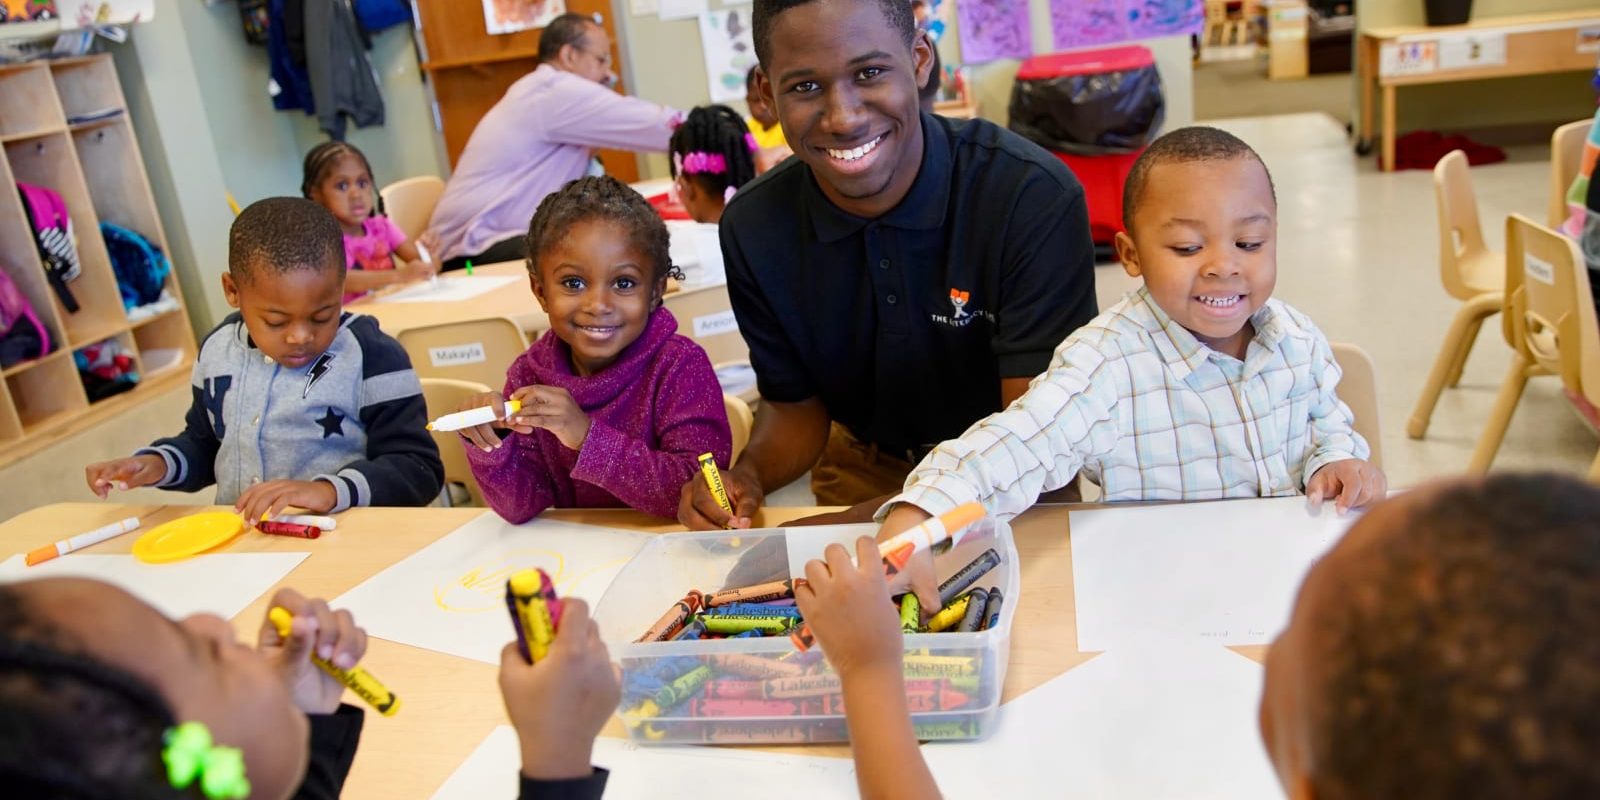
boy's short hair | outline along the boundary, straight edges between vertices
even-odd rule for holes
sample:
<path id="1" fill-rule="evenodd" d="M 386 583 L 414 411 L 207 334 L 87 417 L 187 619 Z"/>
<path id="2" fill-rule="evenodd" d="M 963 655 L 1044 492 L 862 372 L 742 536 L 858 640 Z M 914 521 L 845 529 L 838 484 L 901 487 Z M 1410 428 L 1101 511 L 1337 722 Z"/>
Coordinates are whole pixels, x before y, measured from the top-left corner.
<path id="1" fill-rule="evenodd" d="M 1319 800 L 1390 797 L 1424 800 L 1475 797 L 1563 798 L 1600 796 L 1600 501 L 1600 489 L 1560 475 L 1501 475 L 1426 491 L 1397 527 L 1366 543 L 1337 600 L 1318 605 L 1319 677 L 1311 687 L 1313 782 Z"/>
<path id="2" fill-rule="evenodd" d="M 298 270 L 337 269 L 342 278 L 346 268 L 341 227 L 330 211 L 316 203 L 302 198 L 278 197 L 261 200 L 245 208 L 234 221 L 229 234 L 229 271 L 237 283 L 248 283 L 261 270 L 277 275 Z"/>
<path id="3" fill-rule="evenodd" d="M 1125 182 L 1122 207 L 1124 224 L 1131 231 L 1135 213 L 1143 194 L 1151 169 L 1161 164 L 1230 160 L 1240 158 L 1250 158 L 1261 164 L 1276 203 L 1275 189 L 1270 172 L 1257 152 L 1242 140 L 1232 134 L 1217 128 L 1206 126 L 1187 126 L 1164 134 L 1151 143 L 1135 162 Z"/>
<path id="4" fill-rule="evenodd" d="M 545 26 L 540 34 L 537 52 L 538 63 L 554 63 L 559 56 L 562 48 L 568 45 L 579 46 L 584 40 L 591 26 L 597 25 L 593 18 L 579 13 L 567 12 L 556 17 Z"/>
<path id="5" fill-rule="evenodd" d="M 752 38 L 758 61 L 763 68 L 768 64 L 770 57 L 770 41 L 773 27 L 778 16 L 789 9 L 810 3 L 815 0 L 754 0 L 752 15 Z M 889 25 L 899 33 L 907 49 L 911 49 L 917 33 L 915 21 L 910 2 L 906 0 L 858 0 L 862 2 L 875 2 Z"/>

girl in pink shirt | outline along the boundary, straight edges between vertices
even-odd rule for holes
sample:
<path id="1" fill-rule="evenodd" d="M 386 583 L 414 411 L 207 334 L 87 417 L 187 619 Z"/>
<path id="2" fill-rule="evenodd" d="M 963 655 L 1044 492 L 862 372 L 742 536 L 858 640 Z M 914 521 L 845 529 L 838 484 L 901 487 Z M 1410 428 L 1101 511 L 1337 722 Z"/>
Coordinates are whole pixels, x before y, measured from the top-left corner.
<path id="1" fill-rule="evenodd" d="M 347 269 L 345 303 L 371 290 L 402 283 L 425 280 L 436 274 L 437 266 L 431 259 L 423 259 L 416 243 L 409 242 L 406 236 L 380 209 L 369 163 L 358 149 L 344 142 L 328 141 L 312 149 L 304 160 L 302 191 L 304 196 L 329 210 L 342 227 Z M 425 233 L 418 242 L 430 252 L 436 248 Z"/>

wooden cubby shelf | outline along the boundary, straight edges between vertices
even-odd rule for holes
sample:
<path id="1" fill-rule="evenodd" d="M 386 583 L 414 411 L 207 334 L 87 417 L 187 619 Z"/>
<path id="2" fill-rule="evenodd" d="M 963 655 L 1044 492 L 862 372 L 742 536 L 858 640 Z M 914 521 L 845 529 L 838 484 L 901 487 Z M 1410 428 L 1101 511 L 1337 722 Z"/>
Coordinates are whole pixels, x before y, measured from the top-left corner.
<path id="1" fill-rule="evenodd" d="M 0 369 L 0 465 L 25 457 L 52 441 L 175 387 L 193 364 L 196 345 L 175 273 L 167 278 L 165 289 L 179 307 L 133 322 L 125 311 L 112 264 L 99 227 L 103 220 L 137 231 L 165 253 L 169 250 L 114 66 L 108 55 L 0 66 L 0 266 L 28 299 L 50 334 L 52 350 L 42 358 Z M 45 186 L 61 195 L 72 221 L 82 274 L 67 284 L 80 309 L 69 313 L 49 284 L 15 185 L 20 181 Z M 132 357 L 142 379 L 135 388 L 91 404 L 73 358 L 74 351 L 108 340 L 116 340 Z M 108 113 L 114 114 L 71 124 L 70 119 Z"/>

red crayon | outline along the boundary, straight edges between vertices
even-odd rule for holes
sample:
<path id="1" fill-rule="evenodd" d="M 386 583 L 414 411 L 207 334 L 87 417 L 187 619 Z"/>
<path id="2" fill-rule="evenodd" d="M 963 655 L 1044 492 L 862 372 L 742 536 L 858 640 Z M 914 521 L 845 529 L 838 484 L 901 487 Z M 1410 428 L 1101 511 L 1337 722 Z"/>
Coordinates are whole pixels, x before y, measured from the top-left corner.
<path id="1" fill-rule="evenodd" d="M 762 682 L 755 680 L 741 680 L 721 679 L 708 682 L 703 688 L 703 696 L 708 699 L 737 700 L 756 700 L 765 699 Z"/>
<path id="2" fill-rule="evenodd" d="M 740 699 L 705 699 L 698 698 L 688 701 L 683 707 L 688 716 L 767 717 L 780 716 L 791 717 L 803 712 L 800 703 L 795 701 Z"/>
<path id="3" fill-rule="evenodd" d="M 798 663 L 746 654 L 731 653 L 710 656 L 711 663 L 720 670 L 747 677 L 758 678 L 770 678 L 795 677 L 804 674 L 804 666 Z"/>
<path id="4" fill-rule="evenodd" d="M 961 708 L 970 702 L 971 698 L 967 694 L 950 689 L 943 689 L 938 691 L 910 693 L 906 695 L 908 710 L 913 713 L 943 711 Z"/>
<path id="5" fill-rule="evenodd" d="M 838 674 L 817 674 L 782 678 L 773 678 L 763 682 L 763 689 L 768 698 L 782 699 L 815 697 L 839 693 L 842 689 L 842 683 Z"/>
<path id="6" fill-rule="evenodd" d="M 788 579 L 768 583 L 722 590 L 713 593 L 705 598 L 705 607 L 714 607 L 736 603 L 761 603 L 793 597 L 793 581 Z"/>
<path id="7" fill-rule="evenodd" d="M 261 532 L 267 534 L 310 539 L 316 539 L 320 537 L 322 531 L 319 527 L 311 525 L 303 525 L 269 520 L 255 523 L 255 527 Z"/>

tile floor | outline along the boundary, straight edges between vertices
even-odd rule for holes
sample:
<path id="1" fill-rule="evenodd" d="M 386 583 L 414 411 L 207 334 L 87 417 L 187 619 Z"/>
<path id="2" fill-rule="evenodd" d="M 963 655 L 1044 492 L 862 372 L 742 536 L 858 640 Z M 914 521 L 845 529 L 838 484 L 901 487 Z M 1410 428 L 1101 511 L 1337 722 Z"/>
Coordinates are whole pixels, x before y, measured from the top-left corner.
<path id="1" fill-rule="evenodd" d="M 1407 439 L 1403 426 L 1457 304 L 1445 295 L 1438 280 L 1436 225 L 1430 174 L 1421 170 L 1384 175 L 1352 157 L 1341 124 L 1321 113 L 1211 121 L 1245 138 L 1260 151 L 1275 176 L 1280 205 L 1278 296 L 1311 315 L 1331 339 L 1356 343 L 1371 352 L 1377 364 L 1386 467 L 1394 487 L 1463 470 L 1510 359 L 1496 324 L 1485 325 L 1459 388 L 1444 392 L 1425 441 Z M 0 520 L 44 503 L 92 499 L 81 479 L 84 463 L 122 454 L 178 427 L 189 398 L 185 387 L 36 456 L 0 470 Z M 1552 378 L 1531 382 L 1494 466 L 1498 469 L 1548 469 L 1582 475 L 1600 443 L 1569 409 Z M 1503 244 L 1503 219 L 1517 211 L 1542 220 L 1548 181 L 1548 153 L 1530 146 L 1511 150 L 1511 162 L 1473 169 L 1472 175 L 1491 248 Z M 1102 308 L 1136 285 L 1115 266 L 1101 266 L 1096 274 Z M 144 490 L 126 497 L 129 501 L 209 502 L 210 492 L 185 495 Z M 804 484 L 787 488 L 774 502 L 799 506 L 811 500 Z"/>

